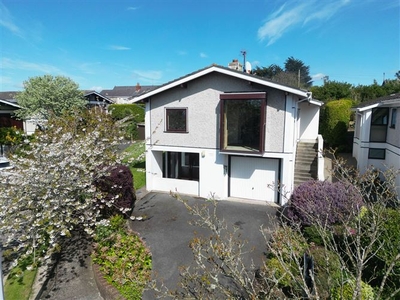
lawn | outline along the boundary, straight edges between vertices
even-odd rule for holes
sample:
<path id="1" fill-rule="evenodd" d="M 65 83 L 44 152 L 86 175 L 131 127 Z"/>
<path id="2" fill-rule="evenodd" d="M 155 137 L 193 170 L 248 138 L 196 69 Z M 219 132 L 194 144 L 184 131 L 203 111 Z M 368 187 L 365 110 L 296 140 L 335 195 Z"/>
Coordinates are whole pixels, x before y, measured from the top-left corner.
<path id="1" fill-rule="evenodd" d="M 4 284 L 4 295 L 5 299 L 10 300 L 24 300 L 29 298 L 34 280 L 37 272 L 37 268 L 30 270 L 26 269 L 25 266 L 19 265 L 12 269 L 7 279 Z"/>
<path id="2" fill-rule="evenodd" d="M 145 141 L 136 141 L 131 145 L 124 150 L 124 158 L 122 162 L 127 163 L 133 175 L 134 180 L 134 184 L 135 190 L 137 190 L 145 186 L 146 182 L 145 163 Z"/>

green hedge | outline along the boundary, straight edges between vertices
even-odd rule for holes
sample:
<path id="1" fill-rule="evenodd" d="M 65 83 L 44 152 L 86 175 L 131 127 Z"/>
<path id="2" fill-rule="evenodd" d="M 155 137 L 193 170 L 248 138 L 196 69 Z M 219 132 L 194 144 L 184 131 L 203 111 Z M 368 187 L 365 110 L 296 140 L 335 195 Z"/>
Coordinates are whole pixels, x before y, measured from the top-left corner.
<path id="1" fill-rule="evenodd" d="M 320 123 L 320 132 L 326 142 L 332 147 L 337 147 L 342 146 L 346 144 L 347 131 L 351 115 L 352 100 L 345 99 L 329 101 L 325 106 L 321 114 Z"/>
<path id="2" fill-rule="evenodd" d="M 145 110 L 143 106 L 144 105 L 136 104 L 113 104 L 109 106 L 108 110 L 110 111 L 112 118 L 116 120 L 120 120 L 128 116 L 133 116 L 134 120 L 136 123 L 140 123 L 144 122 L 145 116 Z"/>

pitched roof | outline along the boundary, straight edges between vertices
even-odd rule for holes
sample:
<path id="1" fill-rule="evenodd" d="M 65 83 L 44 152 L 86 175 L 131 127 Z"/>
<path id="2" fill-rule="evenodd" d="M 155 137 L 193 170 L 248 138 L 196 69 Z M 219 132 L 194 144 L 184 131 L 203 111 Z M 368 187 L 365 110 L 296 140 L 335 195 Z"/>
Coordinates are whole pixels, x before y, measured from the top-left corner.
<path id="1" fill-rule="evenodd" d="M 116 86 L 111 90 L 103 90 L 99 93 L 102 95 L 110 97 L 122 97 L 126 98 L 131 99 L 140 95 L 144 93 L 146 93 L 158 87 L 159 86 L 148 85 L 142 86 L 138 84 L 135 86 Z"/>
<path id="2" fill-rule="evenodd" d="M 0 99 L 7 100 L 9 102 L 13 103 L 17 103 L 17 101 L 15 97 L 18 92 L 14 91 L 3 91 L 5 92 L 0 92 Z"/>
<path id="3" fill-rule="evenodd" d="M 18 108 L 20 108 L 22 107 L 17 104 L 17 103 L 1 99 L 0 98 L 0 103 L 4 103 L 3 104 Z"/>
<path id="4" fill-rule="evenodd" d="M 397 93 L 389 95 L 380 97 L 376 99 L 364 102 L 358 105 L 355 109 L 356 110 L 361 112 L 362 111 L 368 110 L 379 106 L 385 106 L 400 105 L 400 93 Z"/>
<path id="5" fill-rule="evenodd" d="M 181 85 L 205 75 L 215 72 L 227 75 L 262 85 L 278 89 L 301 96 L 301 97 L 310 98 L 310 93 L 304 90 L 288 86 L 254 75 L 230 69 L 222 66 L 216 65 L 212 65 L 194 72 L 174 80 L 166 83 L 154 89 L 140 95 L 134 98 L 132 102 L 140 101 L 157 94 L 177 86 Z M 313 100 L 313 104 L 322 105 L 322 102 L 317 100 Z"/>
<path id="6" fill-rule="evenodd" d="M 93 94 L 103 100 L 98 100 L 101 101 L 105 101 L 112 104 L 113 103 L 115 102 L 106 96 L 99 93 L 95 91 L 85 91 L 84 93 L 84 97 L 88 97 L 88 96 Z"/>

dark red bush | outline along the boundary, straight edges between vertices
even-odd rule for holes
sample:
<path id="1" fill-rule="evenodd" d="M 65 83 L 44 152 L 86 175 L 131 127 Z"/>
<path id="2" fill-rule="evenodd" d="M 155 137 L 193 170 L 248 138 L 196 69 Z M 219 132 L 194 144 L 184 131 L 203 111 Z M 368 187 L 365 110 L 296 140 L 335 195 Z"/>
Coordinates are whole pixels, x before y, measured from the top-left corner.
<path id="1" fill-rule="evenodd" d="M 130 215 L 132 209 L 133 209 L 136 198 L 135 190 L 133 183 L 133 176 L 130 170 L 127 166 L 121 165 L 116 165 L 108 168 L 108 176 L 103 176 L 96 180 L 95 184 L 102 192 L 106 193 L 105 202 L 101 204 L 102 208 L 102 214 L 106 217 L 113 215 L 118 213 L 126 215 Z M 106 204 L 111 202 L 115 198 L 113 205 L 109 206 Z M 127 210 L 125 209 L 129 209 L 131 210 L 123 214 L 122 210 Z"/>
<path id="2" fill-rule="evenodd" d="M 287 205 L 284 209 L 284 216 L 291 222 L 299 222 L 304 226 L 310 226 L 318 222 L 323 225 L 330 225 L 339 224 L 352 218 L 359 214 L 360 210 L 363 205 L 363 198 L 356 188 L 350 185 L 346 185 L 340 182 L 333 183 L 325 181 L 310 180 L 300 185 L 294 190 L 290 199 Z"/>

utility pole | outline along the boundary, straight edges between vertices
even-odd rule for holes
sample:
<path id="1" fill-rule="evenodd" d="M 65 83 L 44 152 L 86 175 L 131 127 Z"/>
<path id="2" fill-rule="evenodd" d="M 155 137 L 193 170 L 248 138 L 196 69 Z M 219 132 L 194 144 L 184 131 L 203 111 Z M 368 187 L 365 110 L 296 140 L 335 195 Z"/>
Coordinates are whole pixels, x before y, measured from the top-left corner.
<path id="1" fill-rule="evenodd" d="M 242 50 L 241 53 L 243 56 L 243 72 L 246 72 L 246 51 L 244 50 Z"/>
<path id="2" fill-rule="evenodd" d="M 300 77 L 301 73 L 300 72 L 300 68 L 298 71 L 298 88 L 300 88 Z"/>

